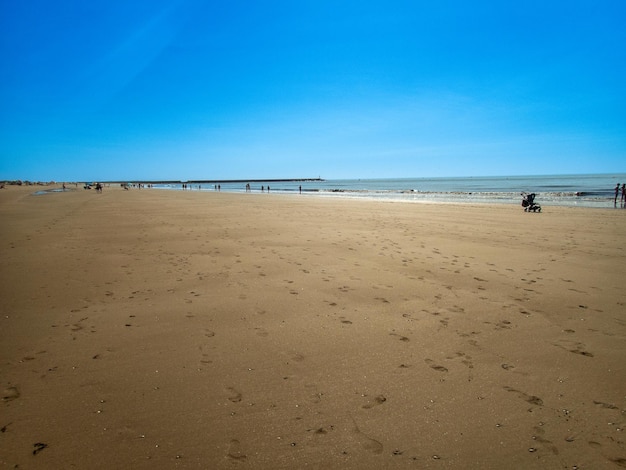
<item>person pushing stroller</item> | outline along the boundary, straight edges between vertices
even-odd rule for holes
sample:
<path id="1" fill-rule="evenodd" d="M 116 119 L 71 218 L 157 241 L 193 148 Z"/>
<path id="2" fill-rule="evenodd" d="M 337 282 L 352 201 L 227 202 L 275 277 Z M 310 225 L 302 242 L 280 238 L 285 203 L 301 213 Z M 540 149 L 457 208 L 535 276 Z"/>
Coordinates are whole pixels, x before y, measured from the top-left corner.
<path id="1" fill-rule="evenodd" d="M 523 199 L 521 204 L 525 212 L 541 212 L 541 206 L 533 201 L 537 195 L 534 193 L 529 194 L 524 192 L 521 194 Z"/>

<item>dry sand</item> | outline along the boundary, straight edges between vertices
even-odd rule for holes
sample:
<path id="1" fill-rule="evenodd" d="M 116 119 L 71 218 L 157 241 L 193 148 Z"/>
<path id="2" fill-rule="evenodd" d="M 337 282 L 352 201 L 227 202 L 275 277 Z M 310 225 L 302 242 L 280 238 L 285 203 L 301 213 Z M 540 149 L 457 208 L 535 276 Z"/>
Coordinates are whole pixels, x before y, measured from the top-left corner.
<path id="1" fill-rule="evenodd" d="M 0 350 L 1 406 L 0 462 L 3 468 L 146 468 L 299 468 L 548 468 L 611 469 L 626 467 L 626 252 L 626 211 L 544 207 L 543 214 L 527 214 L 518 206 L 438 205 L 331 199 L 310 196 L 105 189 L 104 194 L 81 190 L 33 197 L 34 188 L 10 187 L 0 190 L 1 316 Z"/>

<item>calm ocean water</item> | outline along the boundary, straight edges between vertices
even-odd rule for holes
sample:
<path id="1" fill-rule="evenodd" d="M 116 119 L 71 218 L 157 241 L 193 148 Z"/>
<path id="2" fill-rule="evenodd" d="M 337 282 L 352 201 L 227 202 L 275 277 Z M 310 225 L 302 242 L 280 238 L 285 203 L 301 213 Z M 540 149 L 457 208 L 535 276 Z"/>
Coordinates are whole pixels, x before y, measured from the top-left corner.
<path id="1" fill-rule="evenodd" d="M 605 174 L 603 175 L 560 175 L 491 177 L 425 178 L 370 179 L 355 179 L 294 182 L 290 181 L 269 183 L 272 193 L 298 193 L 301 185 L 303 195 L 313 195 L 322 197 L 363 198 L 413 202 L 521 204 L 521 192 L 537 193 L 536 202 L 544 206 L 573 206 L 607 208 L 613 207 L 614 189 L 617 183 L 626 183 L 626 174 Z M 239 183 L 220 183 L 221 191 L 234 192 L 245 192 L 246 182 Z M 215 191 L 215 183 L 189 183 L 193 190 Z M 262 185 L 267 192 L 267 183 L 250 181 L 252 192 L 260 192 Z M 182 190 L 182 184 L 154 185 L 160 189 Z"/>

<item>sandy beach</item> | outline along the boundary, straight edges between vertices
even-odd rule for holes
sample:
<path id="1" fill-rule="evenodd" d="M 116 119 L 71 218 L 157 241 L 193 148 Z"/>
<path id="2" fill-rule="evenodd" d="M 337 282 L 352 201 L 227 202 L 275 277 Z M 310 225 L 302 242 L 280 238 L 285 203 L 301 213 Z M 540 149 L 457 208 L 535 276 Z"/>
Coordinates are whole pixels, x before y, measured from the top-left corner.
<path id="1" fill-rule="evenodd" d="M 341 199 L 294 195 L 106 189 L 102 194 L 81 189 L 35 196 L 36 187 L 6 187 L 0 191 L 1 314 L 0 343 L 1 412 L 0 461 L 2 468 L 39 469 L 79 468 L 316 469 L 446 468 L 611 469 L 626 467 L 626 250 L 626 210 L 544 207 L 543 214 L 525 214 L 520 206 L 441 205 Z"/>

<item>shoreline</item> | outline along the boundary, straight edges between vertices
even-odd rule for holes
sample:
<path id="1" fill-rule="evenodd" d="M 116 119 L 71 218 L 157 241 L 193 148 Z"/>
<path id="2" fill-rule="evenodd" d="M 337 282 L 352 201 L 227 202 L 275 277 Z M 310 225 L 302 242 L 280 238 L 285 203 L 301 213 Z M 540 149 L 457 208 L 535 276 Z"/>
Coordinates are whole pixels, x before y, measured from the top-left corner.
<path id="1" fill-rule="evenodd" d="M 626 173 L 602 174 L 465 177 L 350 179 L 338 179 L 324 180 L 320 178 L 299 179 L 211 180 L 210 184 L 197 181 L 191 182 L 170 181 L 165 184 L 157 184 L 153 181 L 143 181 L 139 183 L 113 183 L 131 187 L 139 187 L 174 190 L 191 190 L 233 192 L 264 192 L 270 186 L 273 193 L 317 195 L 324 197 L 337 197 L 383 199 L 411 202 L 431 201 L 436 202 L 491 204 L 511 204 L 516 205 L 521 203 L 520 193 L 536 193 L 538 204 L 550 206 L 608 208 L 617 207 L 612 204 L 615 182 L 626 180 Z"/>
<path id="2" fill-rule="evenodd" d="M 521 196 L 519 199 L 489 196 L 492 193 L 469 193 L 455 192 L 449 193 L 410 191 L 384 191 L 312 190 L 303 188 L 302 193 L 298 194 L 298 189 L 282 190 L 271 190 L 271 195 L 299 196 L 349 200 L 380 201 L 403 203 L 455 205 L 500 206 L 521 206 Z M 618 209 L 626 209 L 619 201 L 615 207 L 610 200 L 592 201 L 579 200 L 557 201 L 553 200 L 543 201 L 539 195 L 538 202 L 542 207 L 551 209 L 560 207 L 567 208 L 592 209 L 596 210 L 601 209 L 611 210 Z M 142 188 L 141 191 L 191 192 L 202 193 L 219 193 L 239 195 L 267 194 L 258 188 L 254 188 L 251 192 L 247 192 L 243 189 L 224 189 L 220 191 L 210 188 L 189 188 L 185 190 L 181 188 L 161 187 Z M 32 192 L 36 195 L 63 192 L 60 187 L 56 184 L 51 186 L 58 186 L 50 189 L 42 189 Z M 65 191 L 84 191 L 82 187 L 68 188 Z M 105 186 L 105 190 L 119 190 L 118 186 Z M 14 188 L 35 189 L 31 186 L 9 186 Z M 130 190 L 138 190 L 136 187 Z"/>

